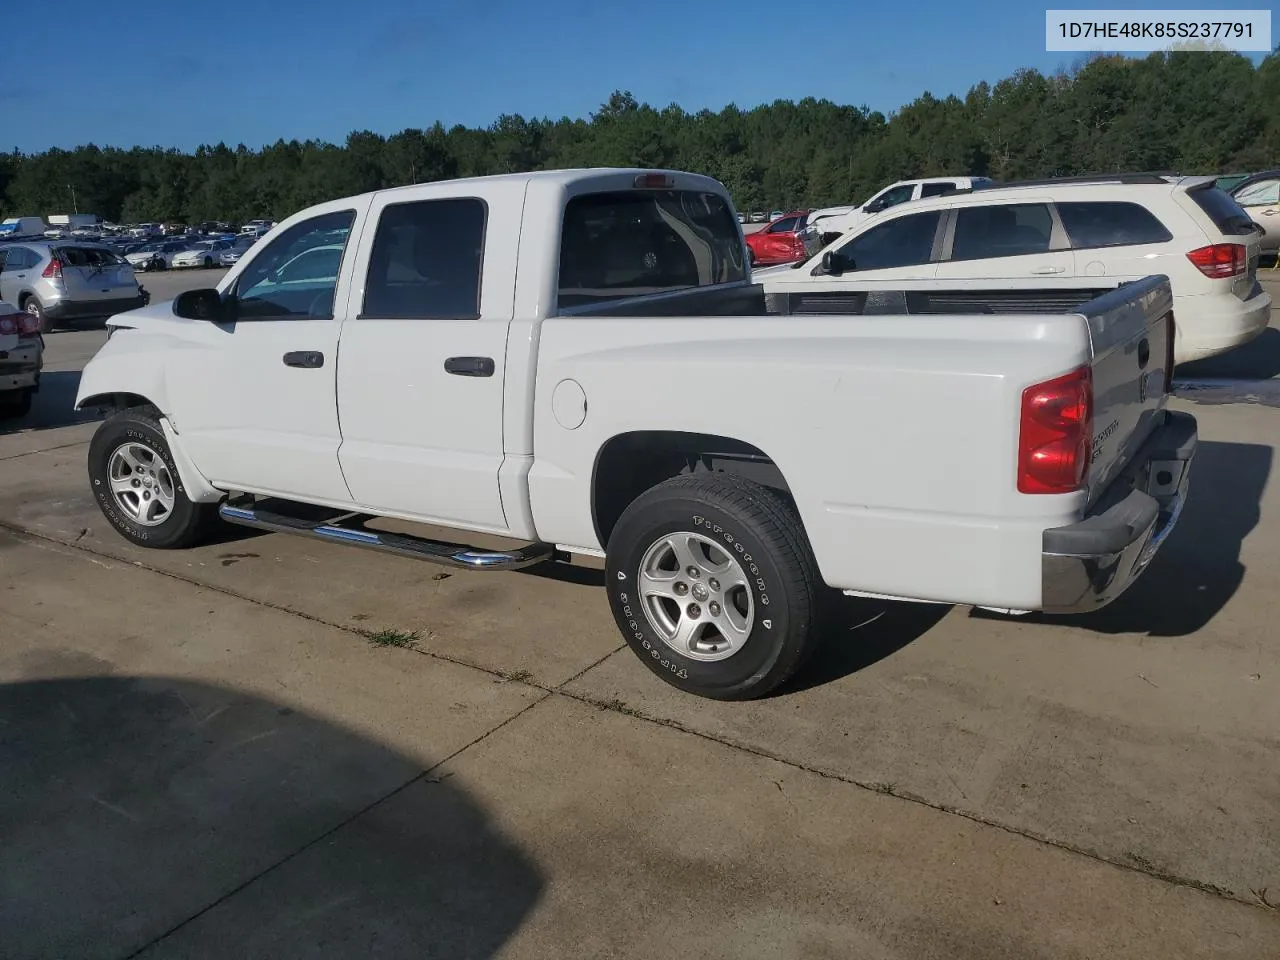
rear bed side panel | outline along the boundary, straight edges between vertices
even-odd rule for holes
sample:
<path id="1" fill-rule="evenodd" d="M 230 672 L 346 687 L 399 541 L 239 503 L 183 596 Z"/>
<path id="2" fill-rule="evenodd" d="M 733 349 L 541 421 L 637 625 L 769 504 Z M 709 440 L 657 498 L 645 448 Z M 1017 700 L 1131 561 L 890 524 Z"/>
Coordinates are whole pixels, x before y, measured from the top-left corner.
<path id="1" fill-rule="evenodd" d="M 640 318 L 552 318 L 542 324 L 535 406 L 535 462 L 529 481 L 537 533 L 547 541 L 596 548 L 590 489 L 596 454 L 612 436 L 636 430 L 675 430 L 728 436 L 757 446 L 776 462 L 789 483 L 826 582 L 838 588 L 1004 607 L 1032 607 L 1039 604 L 1041 531 L 1077 519 L 1084 505 L 1083 493 L 1031 498 L 1017 493 L 1015 470 L 1019 401 L 1024 387 L 1066 372 L 1090 360 L 1086 327 L 1079 316 L 812 317 Z M 568 378 L 578 382 L 587 396 L 587 420 L 572 431 L 557 424 L 551 407 L 555 386 Z"/>

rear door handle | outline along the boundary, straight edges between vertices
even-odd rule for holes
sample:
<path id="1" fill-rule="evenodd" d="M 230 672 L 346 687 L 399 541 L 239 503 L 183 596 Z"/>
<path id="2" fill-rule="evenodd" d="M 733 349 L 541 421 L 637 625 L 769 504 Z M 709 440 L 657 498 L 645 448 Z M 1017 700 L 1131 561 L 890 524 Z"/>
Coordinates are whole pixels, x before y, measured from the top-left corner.
<path id="1" fill-rule="evenodd" d="M 444 368 L 447 373 L 461 376 L 476 377 L 491 377 L 495 371 L 495 361 L 489 357 L 450 357 L 445 360 Z"/>
<path id="2" fill-rule="evenodd" d="M 1048 275 L 1059 274 L 1065 272 L 1065 267 L 1050 266 L 1048 267 L 1041 267 L 1033 269 L 1030 273 L 1037 275 Z"/>
<path id="3" fill-rule="evenodd" d="M 283 361 L 286 366 L 310 369 L 321 368 L 324 364 L 324 356 L 322 352 L 314 351 L 293 351 L 284 354 Z"/>

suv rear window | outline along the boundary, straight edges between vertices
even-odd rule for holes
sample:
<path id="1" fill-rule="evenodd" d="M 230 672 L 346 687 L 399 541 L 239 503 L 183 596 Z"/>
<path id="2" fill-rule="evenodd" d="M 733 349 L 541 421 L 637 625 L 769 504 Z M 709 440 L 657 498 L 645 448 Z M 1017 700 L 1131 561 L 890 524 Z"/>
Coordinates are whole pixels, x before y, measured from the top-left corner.
<path id="1" fill-rule="evenodd" d="M 1060 202 L 1055 205 L 1074 249 L 1169 242 L 1173 236 L 1150 211 L 1138 204 L 1129 202 Z"/>
<path id="2" fill-rule="evenodd" d="M 558 295 L 560 307 L 582 306 L 610 300 L 745 280 L 746 267 L 740 229 L 726 201 L 716 193 L 636 190 L 582 195 L 568 200 L 564 216 L 559 267 Z"/>
<path id="3" fill-rule="evenodd" d="M 1203 187 L 1195 188 L 1188 191 L 1188 195 L 1213 222 L 1223 234 L 1235 236 L 1247 235 L 1254 232 L 1254 225 L 1252 220 L 1231 196 L 1208 183 Z"/>
<path id="4" fill-rule="evenodd" d="M 120 258 L 110 251 L 101 248 L 67 247 L 63 246 L 57 249 L 58 258 L 65 264 L 74 267 L 93 267 L 111 265 L 120 262 Z"/>

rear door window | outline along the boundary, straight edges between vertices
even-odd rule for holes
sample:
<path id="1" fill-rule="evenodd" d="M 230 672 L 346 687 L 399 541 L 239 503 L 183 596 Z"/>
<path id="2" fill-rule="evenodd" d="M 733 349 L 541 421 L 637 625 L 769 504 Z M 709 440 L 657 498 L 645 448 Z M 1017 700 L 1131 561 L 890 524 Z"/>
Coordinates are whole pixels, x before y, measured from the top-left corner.
<path id="1" fill-rule="evenodd" d="M 839 248 L 839 253 L 854 264 L 851 269 L 858 271 L 909 266 L 926 263 L 930 260 L 941 215 L 940 210 L 900 217 L 879 224 L 854 238 Z"/>
<path id="2" fill-rule="evenodd" d="M 454 198 L 389 205 L 381 214 L 372 249 L 362 316 L 384 319 L 477 318 L 480 314 L 481 277 L 487 213 L 485 202 L 477 198 Z"/>
<path id="3" fill-rule="evenodd" d="M 956 209 L 956 221 L 951 259 L 958 260 L 992 258 L 1042 253 L 1050 249 L 1053 226 L 1052 216 L 1047 204 L 1008 204 L 1002 205 L 961 207 Z"/>
<path id="4" fill-rule="evenodd" d="M 768 229 L 769 233 L 780 233 L 791 232 L 797 229 L 798 222 L 800 218 L 796 217 L 785 217 L 770 225 Z"/>
<path id="5" fill-rule="evenodd" d="M 1231 196 L 1208 183 L 1203 187 L 1196 188 L 1188 191 L 1190 197 L 1224 235 L 1243 236 L 1254 232 L 1254 224 L 1252 220 L 1239 204 Z"/>
<path id="6" fill-rule="evenodd" d="M 1060 202 L 1055 205 L 1074 249 L 1158 243 L 1169 242 L 1173 235 L 1150 211 L 1138 204 L 1129 202 Z"/>
<path id="7" fill-rule="evenodd" d="M 739 227 L 726 201 L 719 194 L 676 190 L 636 190 L 580 195 L 566 203 L 562 232 L 558 287 L 559 306 L 568 308 L 633 296 L 648 295 L 745 280 L 746 266 Z"/>

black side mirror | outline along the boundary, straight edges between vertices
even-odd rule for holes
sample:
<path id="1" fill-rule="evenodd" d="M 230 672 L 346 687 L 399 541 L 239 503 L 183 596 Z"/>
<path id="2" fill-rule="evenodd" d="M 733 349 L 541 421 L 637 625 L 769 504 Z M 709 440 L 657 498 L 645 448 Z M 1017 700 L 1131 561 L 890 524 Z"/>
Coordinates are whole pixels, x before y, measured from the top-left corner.
<path id="1" fill-rule="evenodd" d="M 230 319 L 229 312 L 217 291 L 213 289 L 197 289 L 186 291 L 178 295 L 173 302 L 173 311 L 176 316 L 187 319 L 205 321 L 217 323 L 226 322 Z"/>
<path id="2" fill-rule="evenodd" d="M 822 255 L 821 266 L 821 271 L 823 275 L 839 276 L 847 270 L 852 270 L 854 266 L 853 262 L 837 251 L 828 250 Z"/>

